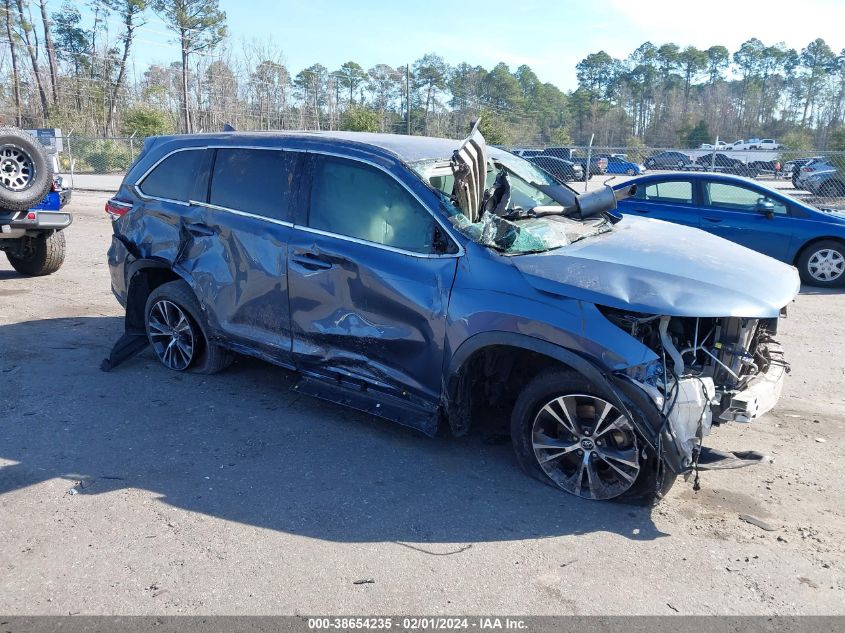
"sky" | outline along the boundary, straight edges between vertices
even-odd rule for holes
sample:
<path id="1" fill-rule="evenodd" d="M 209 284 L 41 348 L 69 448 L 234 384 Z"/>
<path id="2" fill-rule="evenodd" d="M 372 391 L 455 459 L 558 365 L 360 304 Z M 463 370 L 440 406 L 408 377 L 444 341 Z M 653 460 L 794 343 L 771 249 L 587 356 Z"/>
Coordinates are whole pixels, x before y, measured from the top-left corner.
<path id="1" fill-rule="evenodd" d="M 434 51 L 452 65 L 462 61 L 490 68 L 502 60 L 514 70 L 521 64 L 529 64 L 542 81 L 550 81 L 565 90 L 576 88 L 575 65 L 589 53 L 604 50 L 614 57 L 624 58 L 644 41 L 705 48 L 720 43 L 733 52 L 748 38 L 757 37 L 767 45 L 782 42 L 799 50 L 820 36 L 837 52 L 845 47 L 845 0 L 703 0 L 597 0 L 512 0 L 429 0 L 409 2 L 398 0 L 220 0 L 236 51 L 242 41 L 266 41 L 281 50 L 292 75 L 317 62 L 332 70 L 352 59 L 367 69 L 380 62 L 397 67 Z M 135 61 L 140 73 L 150 63 L 167 63 L 178 59 L 178 50 L 164 24 L 153 17 L 139 33 Z"/>

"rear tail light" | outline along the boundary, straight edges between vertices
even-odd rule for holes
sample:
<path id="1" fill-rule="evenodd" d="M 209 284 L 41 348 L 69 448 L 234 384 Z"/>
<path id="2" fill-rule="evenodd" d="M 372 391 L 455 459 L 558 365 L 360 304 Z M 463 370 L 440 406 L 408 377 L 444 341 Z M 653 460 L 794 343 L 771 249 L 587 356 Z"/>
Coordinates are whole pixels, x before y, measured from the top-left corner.
<path id="1" fill-rule="evenodd" d="M 109 216 L 112 221 L 114 221 L 121 217 L 131 210 L 133 203 L 113 198 L 106 202 L 105 207 L 105 211 Z"/>
<path id="2" fill-rule="evenodd" d="M 806 166 L 801 168 L 801 171 L 806 172 L 811 172 L 815 171 L 815 168 L 814 167 L 810 167 Z"/>

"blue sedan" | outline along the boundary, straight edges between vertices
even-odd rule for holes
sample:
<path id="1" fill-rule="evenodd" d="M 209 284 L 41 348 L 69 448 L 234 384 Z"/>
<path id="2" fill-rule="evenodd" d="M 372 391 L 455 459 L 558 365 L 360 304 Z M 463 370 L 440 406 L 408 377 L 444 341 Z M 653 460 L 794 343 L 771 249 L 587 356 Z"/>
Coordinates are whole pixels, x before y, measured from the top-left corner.
<path id="1" fill-rule="evenodd" d="M 598 158 L 605 158 L 607 161 L 607 173 L 616 174 L 623 174 L 631 176 L 639 175 L 645 172 L 645 166 L 629 161 L 624 154 L 598 154 Z"/>
<path id="2" fill-rule="evenodd" d="M 618 203 L 618 212 L 697 227 L 797 267 L 803 281 L 808 284 L 825 287 L 839 286 L 845 282 L 845 212 L 823 211 L 754 181 L 732 175 L 708 173 L 649 174 L 613 186 L 618 190 L 637 184 L 637 194 Z"/>

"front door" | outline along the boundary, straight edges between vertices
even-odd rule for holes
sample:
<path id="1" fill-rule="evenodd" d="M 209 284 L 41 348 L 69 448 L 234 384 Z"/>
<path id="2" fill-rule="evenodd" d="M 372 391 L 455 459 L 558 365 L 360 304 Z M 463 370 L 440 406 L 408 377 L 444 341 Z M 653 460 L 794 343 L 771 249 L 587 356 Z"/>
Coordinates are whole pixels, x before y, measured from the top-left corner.
<path id="1" fill-rule="evenodd" d="M 457 262 L 457 247 L 419 199 L 394 176 L 365 162 L 315 154 L 310 160 L 310 198 L 290 235 L 288 257 L 291 318 L 294 360 L 303 373 L 352 382 L 403 398 L 409 393 L 428 402 L 438 401 L 441 387 L 446 313 Z"/>
<path id="2" fill-rule="evenodd" d="M 747 185 L 713 181 L 702 182 L 702 205 L 701 228 L 709 232 L 780 260 L 786 260 L 793 231 L 792 223 L 796 221 L 789 216 L 789 206 L 777 198 L 767 196 L 765 192 Z M 766 199 L 774 204 L 773 215 L 769 216 L 757 210 L 758 200 Z"/>

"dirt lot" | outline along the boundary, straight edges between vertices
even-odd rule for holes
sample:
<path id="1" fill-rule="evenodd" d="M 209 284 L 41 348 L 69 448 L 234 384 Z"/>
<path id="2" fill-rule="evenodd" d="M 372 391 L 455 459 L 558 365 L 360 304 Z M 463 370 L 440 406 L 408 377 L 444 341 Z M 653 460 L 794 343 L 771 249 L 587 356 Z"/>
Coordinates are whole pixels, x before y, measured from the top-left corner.
<path id="1" fill-rule="evenodd" d="M 349 613 L 672 614 L 845 614 L 845 294 L 804 290 L 783 325 L 782 339 L 793 367 L 779 408 L 757 423 L 719 428 L 709 443 L 719 448 L 763 450 L 775 458 L 772 464 L 749 469 L 704 474 L 700 493 L 681 480 L 657 509 L 581 501 L 539 484 L 519 472 L 508 445 L 486 445 L 480 437 L 428 439 L 391 424 L 291 393 L 291 373 L 244 358 L 226 373 L 211 377 L 170 374 L 147 353 L 106 375 L 98 367 L 122 329 L 121 310 L 110 294 L 105 254 L 111 228 L 102 210 L 105 195 L 78 192 L 71 206 L 77 219 L 67 232 L 68 260 L 58 273 L 48 278 L 22 279 L 0 258 L 0 614 L 286 614 Z M 769 532 L 739 519 L 751 513 L 776 529 Z"/>

